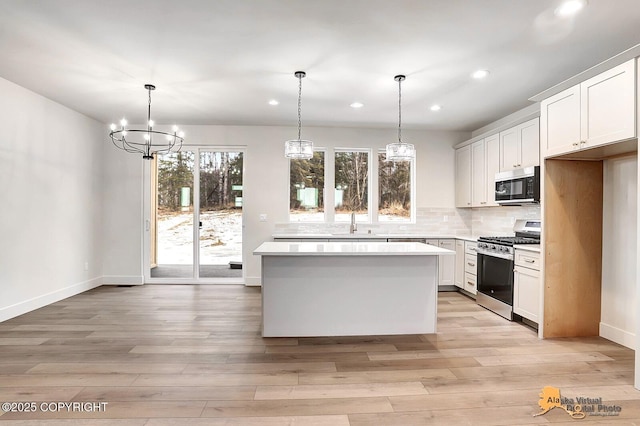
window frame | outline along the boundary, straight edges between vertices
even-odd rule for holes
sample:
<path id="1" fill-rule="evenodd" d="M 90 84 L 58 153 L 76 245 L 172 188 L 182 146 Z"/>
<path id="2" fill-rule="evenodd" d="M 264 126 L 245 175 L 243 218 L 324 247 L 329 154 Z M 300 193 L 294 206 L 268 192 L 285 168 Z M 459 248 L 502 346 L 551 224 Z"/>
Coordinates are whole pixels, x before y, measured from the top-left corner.
<path id="1" fill-rule="evenodd" d="M 379 205 L 380 201 L 379 198 L 380 184 L 379 180 L 380 176 L 380 172 L 378 166 L 378 158 L 379 154 L 386 154 L 386 150 L 382 149 L 377 150 L 376 163 L 376 223 L 381 224 L 397 224 L 401 225 L 406 224 L 415 224 L 417 211 L 416 204 L 416 160 L 415 158 L 410 161 L 410 214 L 409 220 L 405 221 L 380 221 L 378 216 L 380 207 Z"/>
<path id="2" fill-rule="evenodd" d="M 335 192 L 336 188 L 335 175 L 335 158 L 337 153 L 354 152 L 362 152 L 367 154 L 367 220 L 363 222 L 358 220 L 357 223 L 366 224 L 374 224 L 374 214 L 371 207 L 376 200 L 374 198 L 372 188 L 374 183 L 373 179 L 373 168 L 377 167 L 377 157 L 376 159 L 375 166 L 371 160 L 373 156 L 373 148 L 351 147 L 337 147 L 333 149 L 332 166 L 331 172 L 332 176 L 331 182 L 332 184 L 331 188 L 333 199 L 331 207 L 333 219 L 332 222 L 342 224 L 350 222 L 348 221 L 338 221 L 335 217 Z M 377 179 L 375 182 L 376 195 L 377 193 Z M 327 182 L 326 177 L 324 182 Z"/>
<path id="3" fill-rule="evenodd" d="M 292 213 L 291 215 L 290 193 L 291 189 L 290 185 L 291 179 L 291 160 L 288 161 L 287 197 L 288 201 L 288 223 L 295 224 L 316 224 L 327 223 L 328 212 L 327 205 L 327 197 L 328 185 L 327 172 L 328 158 L 327 154 L 329 150 L 322 147 L 314 147 L 313 152 L 322 152 L 324 155 L 324 176 L 323 199 L 323 214 L 321 220 L 313 220 L 305 221 L 299 220 L 295 221 L 291 220 Z"/>

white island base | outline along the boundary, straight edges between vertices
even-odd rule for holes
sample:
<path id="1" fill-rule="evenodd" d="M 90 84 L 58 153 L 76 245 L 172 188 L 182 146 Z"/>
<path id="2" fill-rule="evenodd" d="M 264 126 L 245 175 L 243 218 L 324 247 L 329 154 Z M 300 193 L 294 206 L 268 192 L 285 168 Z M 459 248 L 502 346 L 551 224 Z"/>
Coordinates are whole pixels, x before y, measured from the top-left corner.
<path id="1" fill-rule="evenodd" d="M 450 251 L 419 243 L 374 243 L 358 242 L 336 243 L 303 243 L 269 242 L 260 246 L 253 254 L 262 255 L 262 333 L 264 337 L 334 336 L 408 334 L 436 333 L 438 276 L 438 255 L 454 253 Z"/>

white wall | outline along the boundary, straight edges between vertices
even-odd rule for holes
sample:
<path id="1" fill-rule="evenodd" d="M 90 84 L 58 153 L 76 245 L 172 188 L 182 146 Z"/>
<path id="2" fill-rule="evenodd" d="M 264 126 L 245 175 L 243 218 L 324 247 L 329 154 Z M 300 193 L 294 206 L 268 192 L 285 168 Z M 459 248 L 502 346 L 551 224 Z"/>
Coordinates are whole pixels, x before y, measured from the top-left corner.
<path id="1" fill-rule="evenodd" d="M 0 321 L 13 317 L 99 285 L 102 274 L 102 170 L 100 141 L 103 137 L 103 127 L 100 123 L 3 79 L 0 79 L 0 179 L 0 198 L 2 202 L 0 213 Z"/>
<path id="2" fill-rule="evenodd" d="M 261 126 L 182 126 L 186 132 L 186 144 L 246 148 L 243 188 L 243 262 L 247 284 L 258 284 L 260 275 L 260 259 L 250 253 L 261 243 L 270 239 L 276 224 L 288 221 L 288 162 L 284 157 L 284 141 L 296 137 L 296 129 L 291 127 Z M 104 156 L 106 162 L 105 193 L 105 283 L 135 283 L 141 276 L 142 255 L 141 246 L 142 238 L 147 238 L 147 232 L 143 233 L 142 206 L 143 161 L 141 157 L 120 151 L 113 147 L 106 147 Z M 421 207 L 454 207 L 454 153 L 452 146 L 468 138 L 469 133 L 403 130 L 403 140 L 415 144 L 417 151 L 417 183 L 416 206 Z M 356 147 L 371 148 L 376 151 L 397 138 L 396 129 L 323 128 L 304 127 L 302 137 L 313 140 L 316 146 L 331 149 L 341 147 Z M 259 214 L 267 214 L 267 222 L 259 222 Z"/>
<path id="3" fill-rule="evenodd" d="M 600 332 L 601 336 L 635 350 L 636 316 L 636 280 L 637 196 L 637 156 L 604 160 L 603 219 L 602 294 Z"/>

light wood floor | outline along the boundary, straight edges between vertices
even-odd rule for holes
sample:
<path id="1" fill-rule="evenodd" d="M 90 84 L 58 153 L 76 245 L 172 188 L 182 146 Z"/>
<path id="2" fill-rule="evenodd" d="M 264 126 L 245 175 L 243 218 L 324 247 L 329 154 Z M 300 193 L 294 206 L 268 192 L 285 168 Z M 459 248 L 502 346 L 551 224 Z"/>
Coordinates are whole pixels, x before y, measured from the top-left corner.
<path id="1" fill-rule="evenodd" d="M 3 413 L 0 423 L 102 425 L 321 425 L 325 426 L 460 425 L 573 424 L 578 421 L 602 424 L 640 424 L 640 391 L 633 389 L 633 351 L 599 338 L 538 340 L 534 332 L 521 324 L 508 322 L 457 293 L 439 294 L 438 334 L 424 335 L 323 338 L 260 338 L 260 289 L 237 286 L 174 286 L 148 285 L 128 288 L 101 287 L 0 324 L 0 401 L 35 401 L 37 413 Z M 619 417 L 574 419 L 558 408 L 536 418 L 538 396 L 544 386 L 559 387 L 563 397 L 601 397 L 605 404 L 623 407 Z M 40 403 L 61 401 L 108 402 L 103 412 L 41 412 Z"/>

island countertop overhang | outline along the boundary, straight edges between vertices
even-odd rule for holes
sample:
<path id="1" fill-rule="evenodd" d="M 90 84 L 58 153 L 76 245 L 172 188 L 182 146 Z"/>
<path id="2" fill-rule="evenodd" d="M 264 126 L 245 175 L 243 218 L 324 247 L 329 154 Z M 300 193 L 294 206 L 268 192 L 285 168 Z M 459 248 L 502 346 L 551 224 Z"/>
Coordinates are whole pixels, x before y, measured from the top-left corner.
<path id="1" fill-rule="evenodd" d="M 381 256 L 396 255 L 401 256 L 450 255 L 455 255 L 454 251 L 422 243 L 410 242 L 264 242 L 252 252 L 255 255 L 268 256 Z"/>

